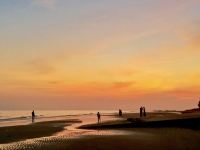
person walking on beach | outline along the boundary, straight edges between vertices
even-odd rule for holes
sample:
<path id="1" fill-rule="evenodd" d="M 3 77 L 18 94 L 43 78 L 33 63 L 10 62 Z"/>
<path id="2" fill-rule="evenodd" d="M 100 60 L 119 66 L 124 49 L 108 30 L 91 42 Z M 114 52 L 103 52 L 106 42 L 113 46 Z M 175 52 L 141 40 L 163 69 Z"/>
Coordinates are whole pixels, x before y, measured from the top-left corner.
<path id="1" fill-rule="evenodd" d="M 140 117 L 142 117 L 143 107 L 140 107 Z"/>
<path id="2" fill-rule="evenodd" d="M 97 115 L 98 123 L 100 123 L 101 119 L 101 115 L 98 111 Z"/>
<path id="3" fill-rule="evenodd" d="M 34 122 L 35 118 L 35 113 L 33 109 L 32 114 L 32 122 Z"/>

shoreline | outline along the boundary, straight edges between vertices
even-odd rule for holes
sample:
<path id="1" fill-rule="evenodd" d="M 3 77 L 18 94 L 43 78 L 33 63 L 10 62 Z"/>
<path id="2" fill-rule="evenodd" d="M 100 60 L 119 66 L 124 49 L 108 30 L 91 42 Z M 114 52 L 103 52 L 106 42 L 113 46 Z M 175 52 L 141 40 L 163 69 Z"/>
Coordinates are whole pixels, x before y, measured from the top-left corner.
<path id="1" fill-rule="evenodd" d="M 78 128 L 81 129 L 91 129 L 95 130 L 104 129 L 116 129 L 121 130 L 119 129 L 138 128 L 185 128 L 189 129 L 200 130 L 200 118 L 190 118 L 188 119 L 178 119 L 170 120 L 152 121 L 132 120 L 128 121 L 129 120 L 118 121 L 104 122 L 106 123 L 96 124 L 98 123 L 93 124 L 83 125 Z"/>
<path id="2" fill-rule="evenodd" d="M 174 128 L 186 128 L 198 130 L 200 129 L 200 112 L 188 114 L 179 114 L 171 113 L 171 114 L 161 112 L 163 113 L 150 113 L 149 112 L 148 117 L 137 117 L 140 115 L 136 113 L 132 114 L 126 114 L 121 118 L 124 120 L 106 121 L 108 122 L 89 124 L 83 125 L 78 128 L 81 129 L 112 129 L 131 128 Z"/>

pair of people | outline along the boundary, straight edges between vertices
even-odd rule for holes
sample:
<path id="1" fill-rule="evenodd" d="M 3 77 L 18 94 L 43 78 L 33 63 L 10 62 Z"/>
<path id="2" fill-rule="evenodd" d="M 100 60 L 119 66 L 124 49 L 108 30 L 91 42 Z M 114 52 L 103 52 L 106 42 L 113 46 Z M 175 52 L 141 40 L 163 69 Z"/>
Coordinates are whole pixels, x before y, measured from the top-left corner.
<path id="1" fill-rule="evenodd" d="M 145 107 L 140 107 L 140 117 L 144 116 L 145 118 L 146 116 L 146 112 Z"/>

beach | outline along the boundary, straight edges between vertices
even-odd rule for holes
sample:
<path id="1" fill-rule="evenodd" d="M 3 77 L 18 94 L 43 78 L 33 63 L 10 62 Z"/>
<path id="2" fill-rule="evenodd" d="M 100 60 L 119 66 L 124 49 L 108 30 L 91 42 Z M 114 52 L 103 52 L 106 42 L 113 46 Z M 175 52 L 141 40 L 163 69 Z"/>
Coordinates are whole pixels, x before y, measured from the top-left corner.
<path id="1" fill-rule="evenodd" d="M 38 122 L 31 124 L 6 127 L 0 127 L 0 149 L 49 149 L 77 150 L 81 149 L 94 150 L 94 149 L 101 150 L 107 150 L 114 149 L 118 150 L 125 149 L 148 149 L 159 149 L 166 150 L 170 149 L 179 150 L 193 150 L 199 148 L 200 135 L 199 124 L 200 113 L 194 113 L 182 114 L 179 112 L 156 112 L 152 113 L 147 113 L 147 117 L 140 119 L 138 113 L 125 113 L 121 118 L 116 114 L 106 114 L 102 115 L 102 122 L 97 125 L 96 115 L 92 114 L 73 116 L 72 119 L 67 119 L 63 116 L 61 120 Z M 170 121 L 173 120 L 180 122 L 180 120 L 188 121 L 188 118 L 191 123 L 190 126 L 186 126 L 175 123 L 174 127 Z M 142 121 L 141 125 L 145 124 L 145 126 L 135 126 L 135 119 Z M 153 121 L 155 125 L 148 127 L 149 123 Z M 165 125 L 164 127 L 160 121 L 164 121 Z M 191 126 L 192 123 L 195 126 Z M 169 124 L 165 124 L 169 122 Z"/>
<path id="2" fill-rule="evenodd" d="M 196 150 L 200 149 L 200 0 L 0 0 L 0 150 Z"/>

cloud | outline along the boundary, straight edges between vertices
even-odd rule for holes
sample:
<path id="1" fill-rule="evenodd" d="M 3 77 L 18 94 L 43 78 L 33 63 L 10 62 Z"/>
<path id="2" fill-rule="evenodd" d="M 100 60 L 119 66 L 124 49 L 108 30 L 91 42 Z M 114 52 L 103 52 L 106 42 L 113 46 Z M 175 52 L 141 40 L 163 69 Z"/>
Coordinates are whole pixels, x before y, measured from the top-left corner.
<path id="1" fill-rule="evenodd" d="M 133 82 L 127 82 L 129 81 L 125 82 L 115 82 L 111 85 L 113 85 L 113 88 L 120 89 L 124 88 L 128 88 L 132 86 L 133 84 Z"/>
<path id="2" fill-rule="evenodd" d="M 46 60 L 38 58 L 39 59 L 35 59 L 28 62 L 27 65 L 30 70 L 37 74 L 49 74 L 55 71 L 56 70 L 53 65 L 52 65 Z"/>
<path id="3" fill-rule="evenodd" d="M 182 38 L 187 44 L 190 48 L 191 50 L 191 48 L 197 50 L 195 49 L 200 48 L 200 32 L 199 28 L 200 24 L 200 21 L 195 21 L 197 22 L 193 22 L 186 26 L 185 25 L 183 29 L 181 29 L 180 33 L 180 37 L 182 37 Z"/>
<path id="4" fill-rule="evenodd" d="M 33 0 L 33 4 L 45 7 L 52 8 L 55 6 L 57 0 Z"/>
<path id="5" fill-rule="evenodd" d="M 173 90 L 165 92 L 167 93 L 178 98 L 183 98 L 181 99 L 188 98 L 194 98 L 199 96 L 200 88 L 199 86 L 193 86 L 189 87 L 186 87 L 173 89 Z"/>
<path id="6" fill-rule="evenodd" d="M 112 71 L 111 69 L 107 70 L 99 71 L 99 73 L 101 76 L 108 77 L 124 77 L 128 78 L 138 74 L 142 72 L 139 70 L 128 68 L 116 68 L 118 69 L 112 68 Z"/>

